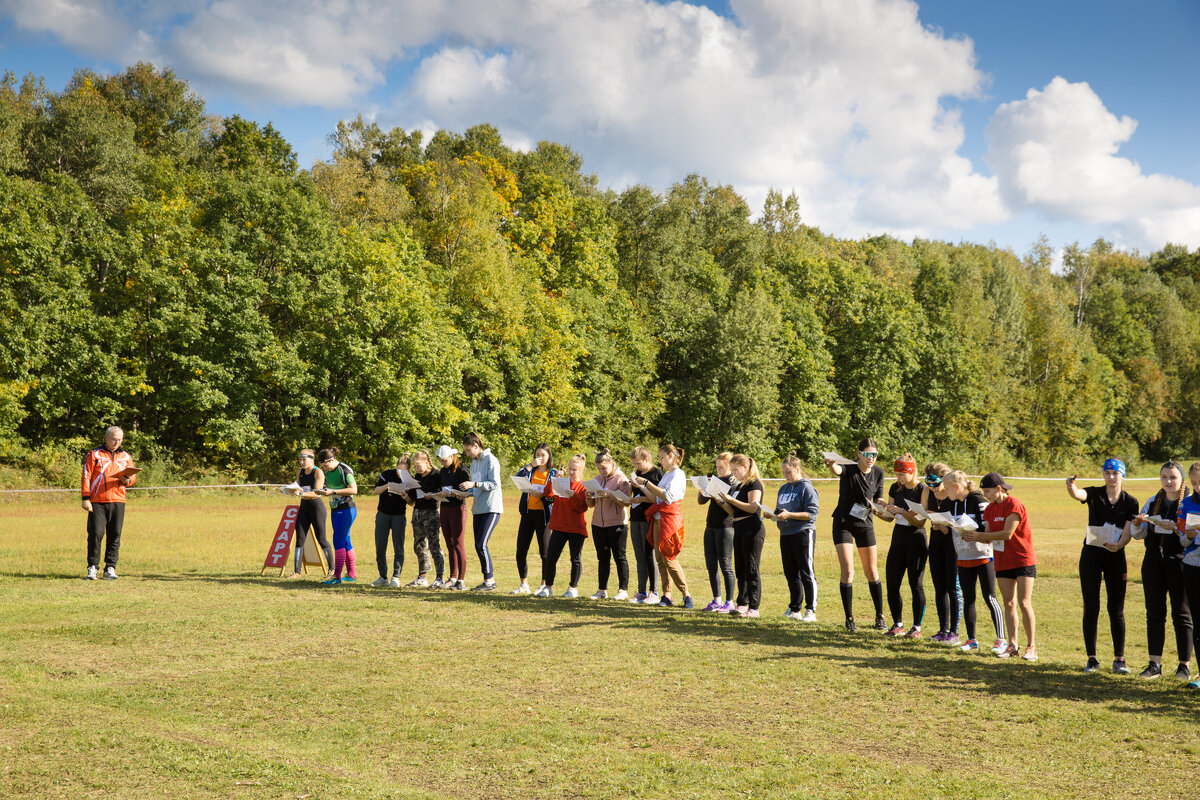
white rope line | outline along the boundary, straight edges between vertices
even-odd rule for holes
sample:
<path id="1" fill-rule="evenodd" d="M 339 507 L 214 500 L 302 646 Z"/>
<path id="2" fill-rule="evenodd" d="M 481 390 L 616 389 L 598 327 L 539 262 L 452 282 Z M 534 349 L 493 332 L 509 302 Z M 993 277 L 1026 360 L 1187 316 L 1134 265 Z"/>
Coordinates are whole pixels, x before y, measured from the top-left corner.
<path id="1" fill-rule="evenodd" d="M 139 486 L 128 487 L 125 491 L 147 491 L 249 488 L 279 488 L 287 484 L 265 483 L 246 484 L 188 485 L 143 487 Z M 0 494 L 78 493 L 79 489 L 67 488 L 40 488 L 36 489 L 0 489 Z M 1065 478 L 1055 477 L 1025 477 L 1007 476 L 1005 481 L 1062 481 L 1065 485 Z M 815 477 L 808 479 L 813 482 L 829 482 L 841 480 L 837 477 Z M 1149 481 L 1158 480 L 1158 477 L 1127 477 L 1124 481 Z M 1075 481 L 1088 481 L 1103 482 L 1103 477 L 1093 478 L 1080 476 Z M 784 482 L 784 478 L 760 478 L 764 482 Z M 970 475 L 971 478 L 981 478 L 981 475 Z"/>

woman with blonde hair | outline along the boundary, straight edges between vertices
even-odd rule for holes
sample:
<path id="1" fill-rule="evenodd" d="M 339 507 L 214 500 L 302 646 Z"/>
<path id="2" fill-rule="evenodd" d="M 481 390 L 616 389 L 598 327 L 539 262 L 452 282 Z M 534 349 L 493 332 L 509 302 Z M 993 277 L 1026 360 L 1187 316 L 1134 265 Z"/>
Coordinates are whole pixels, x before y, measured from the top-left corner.
<path id="1" fill-rule="evenodd" d="M 674 582 L 684 596 L 683 607 L 691 610 L 694 604 L 688 589 L 684 572 L 677 559 L 684 542 L 684 528 L 681 505 L 686 489 L 687 479 L 681 467 L 685 452 L 671 443 L 660 446 L 658 457 L 664 475 L 657 485 L 641 478 L 634 478 L 634 484 L 656 500 L 647 513 L 662 585 L 662 595 L 659 605 L 674 606 L 671 596 L 670 581 Z"/>
<path id="2" fill-rule="evenodd" d="M 569 546 L 571 567 L 569 588 L 561 595 L 568 599 L 578 597 L 578 584 L 582 575 L 582 549 L 588 534 L 586 514 L 588 503 L 582 480 L 584 472 L 585 458 L 582 454 L 575 454 L 569 460 L 567 467 L 570 495 L 562 496 L 553 488 L 553 483 L 546 489 L 547 495 L 555 498 L 549 523 L 550 536 L 547 555 L 543 563 L 543 584 L 534 595 L 538 597 L 552 597 L 558 561 L 564 548 Z"/>
<path id="3" fill-rule="evenodd" d="M 296 527 L 296 536 L 293 578 L 300 578 L 303 564 L 303 555 L 308 534 L 312 531 L 325 554 L 327 567 L 332 575 L 334 560 L 334 552 L 326 534 L 326 524 L 327 514 L 325 506 L 320 497 L 325 484 L 323 471 L 315 465 L 315 455 L 313 450 L 305 448 L 299 452 L 299 468 L 296 481 L 301 488 L 295 491 L 296 496 L 300 498 Z"/>
<path id="4" fill-rule="evenodd" d="M 441 488 L 439 474 L 433 469 L 432 458 L 427 450 L 421 449 L 412 456 L 412 475 L 419 484 L 419 489 L 423 497 L 416 498 L 415 489 L 411 494 L 414 508 L 412 517 L 413 549 L 418 561 L 419 575 L 407 586 L 417 588 L 430 587 L 427 575 L 431 568 L 435 569 L 436 578 L 432 584 L 432 588 L 443 588 L 445 561 L 441 546 L 438 502 L 433 497 Z"/>
<path id="5" fill-rule="evenodd" d="M 740 452 L 730 459 L 731 472 L 738 483 L 731 494 L 718 494 L 717 499 L 732 518 L 734 533 L 734 561 L 738 587 L 735 615 L 750 618 L 758 617 L 761 600 L 761 586 L 760 565 L 762 548 L 765 542 L 765 529 L 761 517 L 760 505 L 763 498 L 763 486 L 755 460 Z"/>
<path id="6" fill-rule="evenodd" d="M 975 543 L 979 546 L 956 553 L 959 579 L 964 601 L 963 615 L 968 639 L 960 648 L 963 652 L 976 652 L 980 649 L 976 637 L 976 583 L 978 583 L 993 621 L 996 637 L 991 652 L 1001 658 L 1010 658 L 1003 610 L 996 596 L 996 583 L 994 557 L 991 543 L 992 535 L 986 532 L 984 512 L 988 502 L 962 471 L 955 470 L 947 474 L 944 479 L 947 500 L 940 509 L 957 519 L 969 518 L 975 529 L 958 531 L 956 535 L 965 543 Z"/>

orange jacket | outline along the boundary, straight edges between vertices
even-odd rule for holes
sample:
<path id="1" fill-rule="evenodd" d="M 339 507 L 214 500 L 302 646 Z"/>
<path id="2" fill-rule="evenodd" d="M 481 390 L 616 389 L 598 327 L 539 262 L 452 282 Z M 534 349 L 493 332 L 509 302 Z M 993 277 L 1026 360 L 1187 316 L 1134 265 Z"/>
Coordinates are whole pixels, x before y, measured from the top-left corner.
<path id="1" fill-rule="evenodd" d="M 102 445 L 88 452 L 84 457 L 81 480 L 81 499 L 102 503 L 124 503 L 126 499 L 126 487 L 114 475 L 127 467 L 134 466 L 130 454 L 121 448 L 112 453 Z M 130 484 L 136 481 L 136 475 L 130 477 Z"/>
<path id="2" fill-rule="evenodd" d="M 647 541 L 653 545 L 654 526 L 659 525 L 659 534 L 658 549 L 668 561 L 677 558 L 682 549 L 684 542 L 684 526 L 680 500 L 669 504 L 660 502 L 648 507 L 645 516 L 650 523 L 647 533 Z M 659 513 L 659 519 L 654 519 L 655 513 Z"/>

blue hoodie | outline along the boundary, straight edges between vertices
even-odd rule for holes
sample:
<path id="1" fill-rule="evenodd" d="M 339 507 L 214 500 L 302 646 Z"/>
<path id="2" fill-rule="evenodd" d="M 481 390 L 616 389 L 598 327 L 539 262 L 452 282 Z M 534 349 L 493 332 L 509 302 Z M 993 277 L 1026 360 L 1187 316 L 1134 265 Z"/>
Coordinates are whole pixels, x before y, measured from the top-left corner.
<path id="1" fill-rule="evenodd" d="M 819 512 L 819 497 L 811 482 L 805 477 L 796 482 L 783 484 L 778 493 L 775 511 L 807 512 L 810 517 L 808 521 L 792 520 L 781 520 L 777 522 L 781 536 L 815 531 L 815 520 Z"/>

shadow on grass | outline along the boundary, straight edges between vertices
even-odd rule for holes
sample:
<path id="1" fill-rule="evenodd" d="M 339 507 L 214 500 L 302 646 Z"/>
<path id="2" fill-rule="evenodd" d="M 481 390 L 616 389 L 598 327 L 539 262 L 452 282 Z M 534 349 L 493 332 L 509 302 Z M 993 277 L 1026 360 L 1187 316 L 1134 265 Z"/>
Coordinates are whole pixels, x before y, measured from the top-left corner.
<path id="1" fill-rule="evenodd" d="M 767 617 L 749 620 L 681 608 L 648 607 L 622 601 L 593 601 L 586 599 L 537 598 L 500 593 L 455 592 L 422 588 L 375 588 L 362 579 L 350 585 L 323 586 L 316 577 L 292 580 L 249 574 L 139 574 L 127 578 L 132 582 L 190 583 L 195 582 L 252 586 L 284 592 L 335 592 L 403 603 L 419 602 L 450 603 L 555 617 L 551 630 L 567 630 L 601 625 L 659 630 L 669 634 L 706 637 L 752 646 L 774 648 L 762 653 L 761 660 L 810 659 L 873 671 L 884 670 L 946 685 L 949 691 L 983 696 L 1002 695 L 1098 703 L 1118 712 L 1148 712 L 1194 719 L 1200 702 L 1200 693 L 1172 685 L 1167 677 L 1153 682 L 1104 674 L 1084 675 L 1079 668 L 1056 662 L 1027 663 L 1020 659 L 999 660 L 986 650 L 978 654 L 960 654 L 957 649 L 883 637 L 872 630 L 851 634 L 827 624 L 798 623 Z M 20 575 L 19 577 L 78 580 L 78 574 Z"/>

